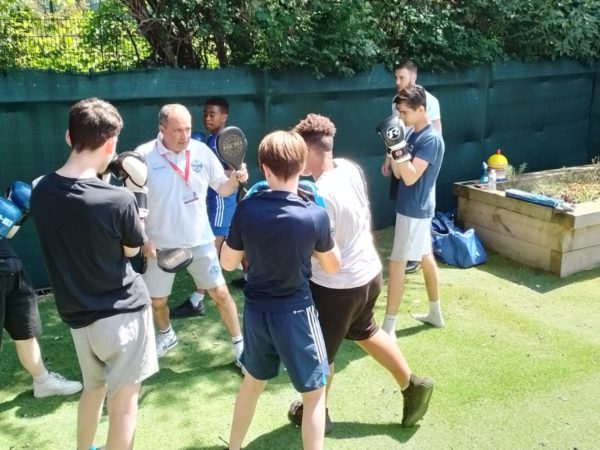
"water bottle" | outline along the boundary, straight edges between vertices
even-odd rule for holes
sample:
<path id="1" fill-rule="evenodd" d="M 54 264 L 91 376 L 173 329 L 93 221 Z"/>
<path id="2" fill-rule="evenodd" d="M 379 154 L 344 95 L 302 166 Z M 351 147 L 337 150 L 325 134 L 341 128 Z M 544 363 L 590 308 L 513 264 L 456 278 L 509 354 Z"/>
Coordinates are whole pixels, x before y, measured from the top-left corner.
<path id="1" fill-rule="evenodd" d="M 496 191 L 496 184 L 497 178 L 496 171 L 493 169 L 491 169 L 488 177 L 489 179 L 489 191 Z"/>

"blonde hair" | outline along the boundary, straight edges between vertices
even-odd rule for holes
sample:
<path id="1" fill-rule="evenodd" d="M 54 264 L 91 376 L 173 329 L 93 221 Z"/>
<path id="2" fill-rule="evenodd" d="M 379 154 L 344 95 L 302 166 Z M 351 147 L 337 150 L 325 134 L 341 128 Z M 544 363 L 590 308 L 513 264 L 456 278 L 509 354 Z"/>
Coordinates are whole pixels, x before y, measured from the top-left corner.
<path id="1" fill-rule="evenodd" d="M 269 134 L 263 138 L 259 146 L 258 153 L 258 161 L 262 171 L 263 165 L 269 168 L 277 178 L 286 181 L 292 177 L 297 175 L 303 170 L 307 158 L 308 150 L 305 142 L 299 134 L 293 131 L 276 131 Z"/>

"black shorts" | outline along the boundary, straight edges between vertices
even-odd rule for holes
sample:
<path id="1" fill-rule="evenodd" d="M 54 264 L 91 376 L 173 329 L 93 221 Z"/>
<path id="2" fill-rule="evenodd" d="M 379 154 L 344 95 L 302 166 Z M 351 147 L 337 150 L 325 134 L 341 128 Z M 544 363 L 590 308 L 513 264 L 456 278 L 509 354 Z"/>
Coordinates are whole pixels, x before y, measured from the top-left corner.
<path id="1" fill-rule="evenodd" d="M 13 340 L 26 340 L 39 336 L 41 331 L 41 322 L 35 294 L 33 290 L 32 284 L 27 274 L 23 270 L 12 273 L 0 273 L 0 326 L 7 331 Z"/>
<path id="2" fill-rule="evenodd" d="M 379 329 L 374 320 L 373 313 L 374 306 L 382 288 L 382 276 L 381 272 L 366 285 L 348 289 L 332 289 L 310 282 L 310 287 L 314 302 L 317 309 L 327 352 L 329 364 L 333 363 L 337 352 L 344 339 L 359 341 L 367 339 L 374 335 Z"/>

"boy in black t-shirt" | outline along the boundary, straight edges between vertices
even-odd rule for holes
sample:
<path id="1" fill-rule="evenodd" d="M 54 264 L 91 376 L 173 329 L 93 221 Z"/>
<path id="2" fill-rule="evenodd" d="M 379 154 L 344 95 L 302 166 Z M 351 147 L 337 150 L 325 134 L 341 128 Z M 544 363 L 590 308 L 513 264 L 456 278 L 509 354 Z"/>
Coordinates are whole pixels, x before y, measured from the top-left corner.
<path id="1" fill-rule="evenodd" d="M 71 149 L 68 159 L 60 169 L 42 178 L 32 191 L 31 208 L 59 314 L 70 327 L 83 376 L 84 388 L 79 402 L 77 430 L 77 449 L 82 450 L 94 449 L 94 440 L 106 395 L 109 421 L 106 449 L 132 449 L 136 421 L 138 397 L 142 381 L 158 370 L 149 294 L 141 277 L 133 269 L 127 258 L 136 254 L 145 239 L 134 194 L 126 189 L 110 185 L 98 179 L 97 174 L 105 171 L 115 154 L 117 138 L 122 127 L 122 120 L 115 107 L 97 98 L 79 101 L 71 108 L 66 139 Z"/>
<path id="2" fill-rule="evenodd" d="M 312 256 L 316 257 L 325 271 L 332 273 L 337 272 L 340 266 L 340 252 L 331 236 L 330 223 L 326 211 L 297 196 L 299 175 L 305 166 L 308 150 L 303 139 L 295 132 L 277 131 L 266 136 L 258 147 L 259 166 L 272 190 L 260 192 L 239 203 L 233 218 L 230 232 L 221 252 L 221 264 L 225 270 L 234 270 L 245 255 L 248 262 L 248 280 L 244 290 L 244 305 L 243 332 L 245 345 L 241 361 L 247 371 L 236 400 L 229 445 L 229 449 L 240 449 L 252 419 L 257 401 L 268 380 L 277 375 L 280 363 L 284 364 L 294 386 L 302 395 L 305 410 L 301 427 L 304 449 L 319 449 L 323 447 L 325 419 L 325 387 L 328 368 L 326 352 L 309 286 Z"/>

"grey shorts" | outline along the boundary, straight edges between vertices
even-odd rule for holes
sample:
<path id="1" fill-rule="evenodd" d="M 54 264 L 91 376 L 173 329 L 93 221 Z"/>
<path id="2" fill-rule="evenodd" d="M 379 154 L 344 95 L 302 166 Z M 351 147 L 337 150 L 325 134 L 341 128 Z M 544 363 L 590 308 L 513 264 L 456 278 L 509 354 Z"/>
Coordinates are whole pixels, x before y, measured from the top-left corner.
<path id="1" fill-rule="evenodd" d="M 82 373 L 84 388 L 89 390 L 98 389 L 106 385 L 108 397 L 113 396 L 122 386 L 140 383 L 158 371 L 158 361 L 156 351 L 155 336 L 150 306 L 140 311 L 119 314 L 99 320 L 83 328 L 71 329 L 77 355 Z"/>
<path id="2" fill-rule="evenodd" d="M 192 263 L 186 269 L 192 277 L 197 288 L 210 289 L 226 284 L 220 265 L 218 255 L 214 243 L 211 243 L 196 247 L 190 248 L 194 258 Z M 147 269 L 143 276 L 146 285 L 152 298 L 157 298 L 166 297 L 170 295 L 175 277 L 175 273 L 169 273 L 162 270 L 158 267 L 156 259 L 147 258 Z"/>
<path id="3" fill-rule="evenodd" d="M 400 214 L 396 214 L 396 219 L 393 248 L 390 256 L 390 260 L 399 262 L 404 260 L 417 261 L 421 261 L 422 257 L 432 252 L 431 239 L 431 218 L 414 218 L 405 216 Z"/>

